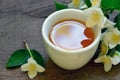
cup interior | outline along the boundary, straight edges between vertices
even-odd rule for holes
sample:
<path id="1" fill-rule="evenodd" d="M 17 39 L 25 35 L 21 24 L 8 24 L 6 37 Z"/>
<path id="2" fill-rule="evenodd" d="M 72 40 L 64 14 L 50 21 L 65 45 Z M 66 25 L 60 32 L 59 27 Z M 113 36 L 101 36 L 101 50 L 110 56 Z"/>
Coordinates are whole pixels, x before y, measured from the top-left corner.
<path id="1" fill-rule="evenodd" d="M 52 14 L 44 21 L 42 29 L 42 33 L 44 40 L 45 42 L 46 40 L 46 44 L 47 43 L 52 47 L 56 49 L 61 51 L 66 52 L 72 53 L 78 51 L 83 51 L 88 49 L 92 47 L 97 44 L 97 43 L 100 39 L 101 33 L 101 31 L 97 26 L 92 28 L 94 32 L 95 36 L 95 38 L 93 42 L 88 46 L 84 48 L 75 50 L 71 50 L 71 51 L 63 49 L 54 45 L 49 39 L 49 35 L 51 27 L 52 27 L 57 23 L 63 20 L 73 20 L 71 19 L 76 20 L 78 20 L 82 22 L 85 22 L 86 21 L 86 17 L 83 12 L 83 11 L 75 9 L 65 9 L 63 10 L 57 11 Z"/>

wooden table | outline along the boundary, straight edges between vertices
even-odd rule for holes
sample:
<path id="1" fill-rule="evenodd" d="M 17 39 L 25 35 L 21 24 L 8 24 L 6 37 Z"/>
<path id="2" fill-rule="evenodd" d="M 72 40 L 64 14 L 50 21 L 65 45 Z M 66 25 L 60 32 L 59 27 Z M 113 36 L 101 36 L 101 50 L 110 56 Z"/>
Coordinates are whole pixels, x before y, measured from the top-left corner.
<path id="1" fill-rule="evenodd" d="M 55 11 L 55 8 L 53 4 L 53 0 L 0 0 L 0 80 L 30 80 L 27 75 L 27 74 L 21 71 L 20 68 L 10 69 L 6 69 L 5 67 L 8 60 L 8 59 L 13 52 L 18 49 L 24 48 L 23 45 L 23 40 L 27 40 L 29 45 L 31 49 L 35 49 L 41 53 L 45 58 L 46 64 L 46 70 L 44 74 L 39 74 L 32 80 L 120 80 L 120 65 L 114 66 L 113 66 L 112 70 L 106 73 L 105 71 L 104 73 L 103 65 L 101 64 L 96 64 L 93 62 L 94 58 L 86 65 L 82 68 L 78 70 L 70 71 L 65 70 L 60 68 L 57 66 L 48 58 L 47 53 L 43 45 L 43 43 L 41 33 L 41 28 L 44 21 L 47 16 L 51 13 Z M 65 0 L 59 0 L 58 1 L 62 2 Z"/>

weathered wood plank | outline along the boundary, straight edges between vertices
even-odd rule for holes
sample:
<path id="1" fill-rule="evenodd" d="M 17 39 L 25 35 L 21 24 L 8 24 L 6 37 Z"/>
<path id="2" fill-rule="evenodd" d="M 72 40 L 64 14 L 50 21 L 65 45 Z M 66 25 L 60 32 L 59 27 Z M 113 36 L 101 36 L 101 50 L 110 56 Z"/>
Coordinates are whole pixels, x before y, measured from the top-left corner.
<path id="1" fill-rule="evenodd" d="M 52 4 L 53 0 L 0 0 L 0 10 L 4 12 L 5 11 L 16 11 L 14 10 L 19 11 L 20 11 L 24 12 L 36 9 L 37 8 L 44 7 L 42 6 L 47 6 L 48 4 Z"/>
<path id="2" fill-rule="evenodd" d="M 38 8 L 34 10 L 26 12 L 23 13 L 34 17 L 42 18 L 45 18 L 52 13 L 55 12 L 55 6 L 53 5 L 48 5 L 48 6 L 40 8 Z"/>
<path id="3" fill-rule="evenodd" d="M 0 11 L 2 12 L 15 11 L 25 12 L 32 11 L 32 10 L 40 8 L 50 6 L 48 5 L 53 5 L 53 1 L 55 0 L 0 0 Z M 66 1 L 64 0 L 58 0 L 56 1 L 62 2 Z"/>

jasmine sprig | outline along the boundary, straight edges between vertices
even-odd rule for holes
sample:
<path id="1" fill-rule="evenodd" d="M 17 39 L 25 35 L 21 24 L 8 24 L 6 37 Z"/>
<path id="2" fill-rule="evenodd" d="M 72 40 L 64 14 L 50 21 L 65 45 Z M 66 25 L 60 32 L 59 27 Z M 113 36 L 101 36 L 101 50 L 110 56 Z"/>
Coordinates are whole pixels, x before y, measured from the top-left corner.
<path id="1" fill-rule="evenodd" d="M 33 58 L 32 54 L 28 45 L 26 41 L 24 39 L 23 43 L 24 41 L 25 46 L 29 53 L 32 58 Z"/>
<path id="2" fill-rule="evenodd" d="M 27 63 L 26 63 L 21 66 L 21 70 L 25 72 L 27 71 L 28 73 L 29 78 L 32 79 L 37 75 L 37 72 L 44 72 L 45 70 L 45 68 L 37 63 L 35 59 L 34 60 L 34 56 L 33 56 L 31 51 L 26 41 L 24 39 L 24 43 L 27 50 L 30 55 L 30 57 L 27 61 Z"/>
<path id="3" fill-rule="evenodd" d="M 34 50 L 30 50 L 30 49 L 26 41 L 24 39 L 24 42 L 26 49 L 19 49 L 12 53 L 10 57 L 9 58 L 8 63 L 7 61 L 6 67 L 7 69 L 10 68 L 18 67 L 28 62 L 26 61 L 31 57 L 40 65 L 44 67 L 45 67 L 45 63 L 43 57 L 42 56 L 38 51 Z"/>

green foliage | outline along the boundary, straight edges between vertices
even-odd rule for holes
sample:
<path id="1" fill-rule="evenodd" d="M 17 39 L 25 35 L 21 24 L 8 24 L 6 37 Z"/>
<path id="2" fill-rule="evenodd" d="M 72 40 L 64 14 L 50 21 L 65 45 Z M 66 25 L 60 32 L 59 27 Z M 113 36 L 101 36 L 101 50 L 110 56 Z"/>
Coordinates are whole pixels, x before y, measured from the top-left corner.
<path id="1" fill-rule="evenodd" d="M 90 0 L 84 0 L 87 6 L 90 7 L 91 7 L 91 3 Z"/>
<path id="2" fill-rule="evenodd" d="M 45 67 L 45 63 L 43 58 L 38 51 L 34 50 L 31 50 L 32 55 L 35 61 L 40 65 L 44 67 Z"/>
<path id="3" fill-rule="evenodd" d="M 115 27 L 117 27 L 120 31 L 120 13 L 115 17 L 114 22 L 116 23 Z"/>
<path id="4" fill-rule="evenodd" d="M 30 59 L 30 56 L 28 50 L 24 49 L 19 49 L 21 50 L 16 50 L 10 57 L 7 63 L 6 68 L 11 68 L 19 66 L 26 63 L 28 59 L 29 57 Z M 34 50 L 30 50 L 35 61 L 40 65 L 44 67 L 45 67 L 44 59 L 43 58 L 38 51 Z"/>
<path id="5" fill-rule="evenodd" d="M 54 5 L 55 3 L 56 10 L 59 10 L 68 8 L 67 5 L 66 5 L 62 3 L 60 3 L 55 0 L 54 1 Z"/>
<path id="6" fill-rule="evenodd" d="M 107 10 L 120 10 L 120 0 L 102 0 L 101 5 L 102 9 Z"/>
<path id="7" fill-rule="evenodd" d="M 120 52 L 120 45 L 117 45 L 115 48 L 116 50 Z"/>
<path id="8" fill-rule="evenodd" d="M 104 10 L 119 10 L 120 12 L 120 0 L 102 0 L 101 3 L 101 8 Z M 85 2 L 89 8 L 91 5 L 90 0 L 85 0 Z"/>
<path id="9" fill-rule="evenodd" d="M 24 49 L 19 49 L 21 50 L 16 50 L 10 57 L 7 63 L 6 68 L 10 68 L 19 66 L 27 62 L 28 58 L 30 57 L 28 51 Z"/>

